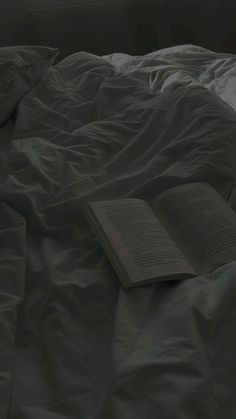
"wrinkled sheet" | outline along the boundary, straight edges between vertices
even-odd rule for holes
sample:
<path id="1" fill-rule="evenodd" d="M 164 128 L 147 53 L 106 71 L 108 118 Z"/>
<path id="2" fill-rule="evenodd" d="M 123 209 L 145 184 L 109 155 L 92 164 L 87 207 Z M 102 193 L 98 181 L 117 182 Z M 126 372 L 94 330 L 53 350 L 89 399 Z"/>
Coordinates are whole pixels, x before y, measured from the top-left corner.
<path id="1" fill-rule="evenodd" d="M 90 200 L 129 197 L 152 198 L 169 187 L 192 181 L 209 181 L 236 210 L 236 56 L 215 53 L 193 45 L 185 45 L 158 51 L 143 57 L 133 57 L 122 54 L 99 57 L 83 52 L 70 56 L 51 68 L 18 105 L 17 109 L 0 133 L 1 186 L 0 221 L 0 415 L 1 419 L 182 419 L 236 419 L 236 336 L 236 262 L 225 265 L 209 275 L 183 281 L 158 283 L 124 291 L 83 214 L 83 205 Z"/>

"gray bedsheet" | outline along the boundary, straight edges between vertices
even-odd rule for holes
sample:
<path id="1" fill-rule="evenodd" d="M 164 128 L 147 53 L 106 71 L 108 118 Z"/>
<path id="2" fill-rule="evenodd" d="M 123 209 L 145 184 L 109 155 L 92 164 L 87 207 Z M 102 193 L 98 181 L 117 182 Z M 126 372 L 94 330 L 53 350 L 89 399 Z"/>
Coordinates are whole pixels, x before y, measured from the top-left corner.
<path id="1" fill-rule="evenodd" d="M 121 289 L 117 278 L 83 215 L 82 206 L 90 200 L 133 196 L 150 199 L 169 187 L 196 180 L 210 181 L 236 211 L 236 56 L 216 53 L 191 45 L 171 48 L 140 57 L 115 54 L 102 58 L 82 52 L 69 57 L 49 69 L 45 75 L 21 101 L 8 123 L 1 130 L 0 150 L 1 172 L 0 199 L 0 419 L 235 419 L 236 415 L 236 261 L 224 266 L 211 274 L 184 281 L 159 283 L 125 291 Z"/>

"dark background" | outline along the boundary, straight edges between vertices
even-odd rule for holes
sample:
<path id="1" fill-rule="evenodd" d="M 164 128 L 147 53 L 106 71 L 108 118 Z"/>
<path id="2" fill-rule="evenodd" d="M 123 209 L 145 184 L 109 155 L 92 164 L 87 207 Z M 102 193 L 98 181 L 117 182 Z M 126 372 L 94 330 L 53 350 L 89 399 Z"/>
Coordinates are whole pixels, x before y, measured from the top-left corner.
<path id="1" fill-rule="evenodd" d="M 81 50 L 101 55 L 116 52 L 123 52 L 131 54 L 142 54 L 173 45 L 191 43 L 222 52 L 236 52 L 236 27 L 235 23 L 236 11 L 236 2 L 231 0 L 79 0 L 0 0 L 1 7 L 0 20 L 0 46 L 31 44 L 38 44 L 61 48 L 62 52 L 60 58 Z"/>

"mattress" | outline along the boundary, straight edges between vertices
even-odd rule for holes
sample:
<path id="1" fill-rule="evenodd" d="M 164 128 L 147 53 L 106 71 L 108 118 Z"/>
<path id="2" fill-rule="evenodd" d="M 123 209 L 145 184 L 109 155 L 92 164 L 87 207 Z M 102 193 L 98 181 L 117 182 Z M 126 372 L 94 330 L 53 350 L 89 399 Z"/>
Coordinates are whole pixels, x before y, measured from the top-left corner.
<path id="1" fill-rule="evenodd" d="M 234 419 L 236 414 L 236 336 L 236 262 L 232 262 L 207 275 L 187 280 L 161 282 L 125 291 L 121 288 L 118 279 L 83 214 L 84 206 L 88 201 L 126 197 L 150 199 L 172 186 L 195 181 L 209 181 L 236 211 L 236 56 L 216 53 L 194 45 L 182 45 L 139 56 L 116 54 L 101 57 L 83 52 L 76 53 L 51 66 L 19 102 L 15 111 L 0 130 L 0 155 L 2 171 L 0 193 L 1 284 L 0 289 L 0 415 L 2 419 L 153 419 L 159 417 L 165 419 Z"/>

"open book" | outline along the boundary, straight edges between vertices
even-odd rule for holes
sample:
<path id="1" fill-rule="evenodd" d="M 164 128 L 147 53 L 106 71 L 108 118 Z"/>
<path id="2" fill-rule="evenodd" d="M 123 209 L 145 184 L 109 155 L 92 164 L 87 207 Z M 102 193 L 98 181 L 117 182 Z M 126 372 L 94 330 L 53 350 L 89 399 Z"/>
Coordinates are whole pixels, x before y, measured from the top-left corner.
<path id="1" fill-rule="evenodd" d="M 197 182 L 171 188 L 160 195 L 149 203 L 143 200 L 130 198 L 95 202 L 89 203 L 86 207 L 86 214 L 121 282 L 125 289 L 157 281 L 185 279 L 209 273 L 224 264 L 236 259 L 236 214 L 232 209 L 209 183 Z"/>

